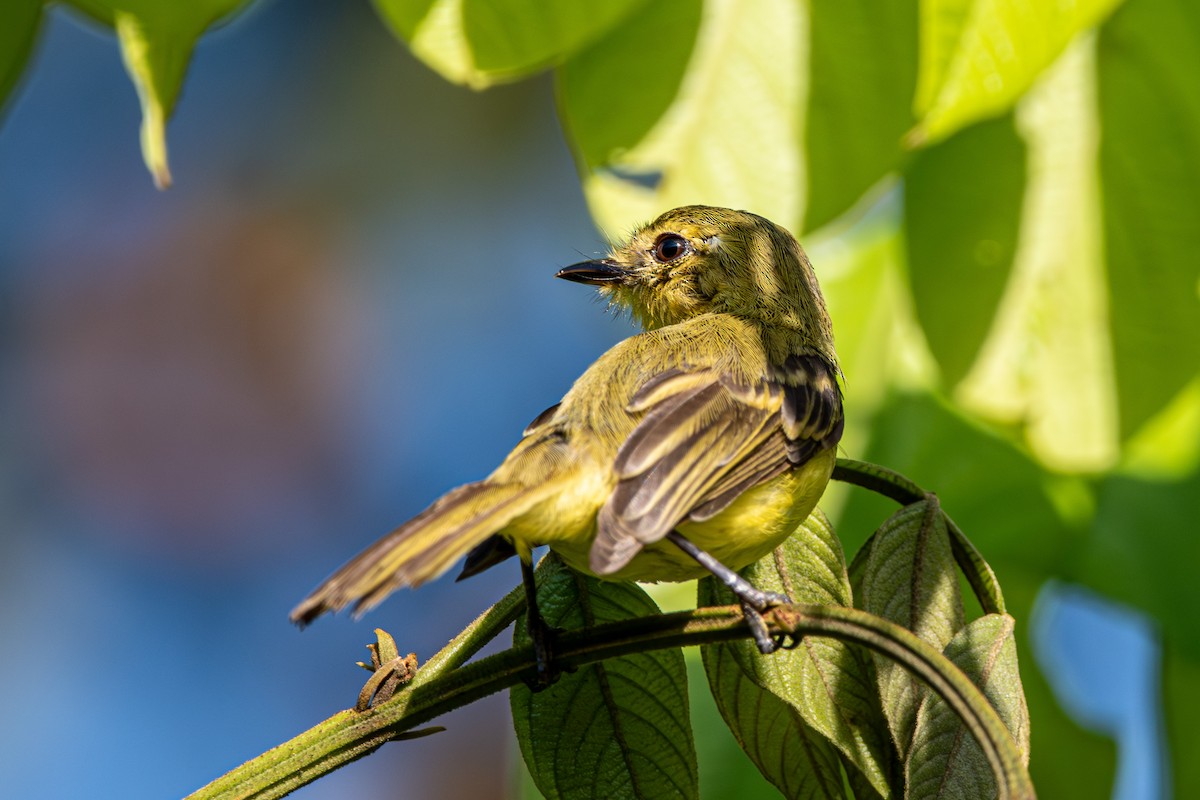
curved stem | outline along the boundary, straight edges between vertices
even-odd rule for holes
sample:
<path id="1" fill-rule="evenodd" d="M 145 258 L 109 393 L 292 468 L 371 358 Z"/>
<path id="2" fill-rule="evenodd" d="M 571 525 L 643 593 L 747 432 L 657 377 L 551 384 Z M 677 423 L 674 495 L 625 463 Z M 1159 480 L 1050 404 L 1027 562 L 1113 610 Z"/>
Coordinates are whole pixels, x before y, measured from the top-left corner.
<path id="1" fill-rule="evenodd" d="M 979 551 L 952 519 L 943 511 L 954 557 L 983 608 L 986 613 L 1007 613 L 1003 595 L 996 576 Z M 903 506 L 918 502 L 926 497 L 927 493 L 905 476 L 875 464 L 847 459 L 837 459 L 832 479 L 864 488 L 893 500 Z M 860 548 L 860 555 L 867 548 Z"/>
<path id="2" fill-rule="evenodd" d="M 280 797 L 341 766 L 369 754 L 387 741 L 408 736 L 414 728 L 442 714 L 536 676 L 536 665 L 531 647 L 515 648 L 460 667 L 461 648 L 454 657 L 439 653 L 388 701 L 363 712 L 342 711 L 306 732 L 248 762 L 190 796 L 189 800 Z M 1010 735 L 982 693 L 952 662 L 913 634 L 885 620 L 855 609 L 805 604 L 778 606 L 766 615 L 774 632 L 794 636 L 828 636 L 864 645 L 897 660 L 921 678 L 958 713 L 982 747 L 992 767 L 1001 798 L 1034 798 L 1034 791 Z M 556 661 L 563 669 L 569 669 L 616 656 L 655 649 L 726 641 L 751 635 L 737 607 L 730 606 L 639 618 L 561 634 L 557 642 Z"/>

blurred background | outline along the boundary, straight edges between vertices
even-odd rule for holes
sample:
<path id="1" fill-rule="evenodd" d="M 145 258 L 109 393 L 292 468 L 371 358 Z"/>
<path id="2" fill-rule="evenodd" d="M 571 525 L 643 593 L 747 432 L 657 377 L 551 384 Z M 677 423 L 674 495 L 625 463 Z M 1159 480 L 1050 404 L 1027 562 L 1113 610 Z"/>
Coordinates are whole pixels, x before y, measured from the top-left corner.
<path id="1" fill-rule="evenodd" d="M 564 139 L 563 126 L 580 123 L 547 74 L 480 93 L 453 85 L 416 60 L 366 3 L 262 2 L 199 41 L 170 131 L 174 188 L 155 191 L 140 160 L 137 100 L 110 32 L 57 6 L 48 11 L 35 58 L 0 127 L 0 700 L 13 722 L 0 732 L 0 797 L 179 797 L 352 703 L 366 675 L 354 665 L 378 625 L 424 659 L 519 580 L 507 564 L 459 585 L 447 580 L 398 594 L 364 620 L 323 619 L 301 633 L 287 622 L 287 611 L 334 567 L 449 488 L 489 473 L 530 421 L 606 348 L 632 331 L 585 288 L 552 279 L 555 269 L 603 251 L 613 203 L 597 170 L 582 176 Z M 1118 531 L 1143 511 L 1144 487 L 1131 478 L 1108 479 L 1099 492 L 1074 479 L 1114 460 L 1115 441 L 1057 450 L 1051 433 L 1029 446 L 986 428 L 962 409 L 980 410 L 1004 370 L 970 380 L 954 399 L 928 388 L 938 368 L 922 346 L 886 367 L 878 344 L 915 340 L 897 220 L 908 214 L 917 189 L 944 192 L 937 179 L 971 174 L 953 160 L 919 162 L 909 176 L 909 207 L 894 183 L 871 193 L 851 219 L 804 240 L 826 290 L 846 365 L 850 421 L 844 453 L 906 471 L 935 491 L 993 563 L 1020 621 L 1022 670 L 1033 710 L 1033 775 L 1045 797 L 1160 798 L 1172 795 L 1163 711 L 1161 622 L 1083 587 L 1102 583 L 1128 546 Z M 442 721 L 449 730 L 393 746 L 335 773 L 297 795 L 304 797 L 503 797 L 522 791 L 506 697 L 476 703 Z M 729 745 L 699 743 L 705 797 L 753 796 L 749 764 L 731 765 L 705 756 Z M 834 491 L 826 504 L 851 551 L 891 512 Z M 1164 490 L 1157 530 L 1179 525 L 1180 492 Z M 1194 452 L 1186 448 L 1165 481 L 1195 485 Z M 1190 429 L 1187 407 L 1176 405 L 1159 436 Z M 1004 257 L 985 241 L 974 253 L 984 267 Z M 1092 526 L 1096 503 L 1112 505 L 1114 522 Z M 696 711 L 696 728 L 719 727 L 714 711 Z M 1186 682 L 1191 661 L 1176 662 L 1175 680 Z"/>
<path id="2" fill-rule="evenodd" d="M 548 77 L 481 95 L 447 84 L 398 47 L 366 3 L 268 2 L 200 41 L 171 134 L 176 187 L 159 193 L 147 178 L 137 144 L 138 105 L 111 36 L 61 8 L 50 14 L 34 68 L 0 132 L 0 259 L 3 305 L 0 381 L 4 533 L 0 540 L 0 700 L 13 724 L 0 734 L 0 796 L 51 798 L 180 796 L 352 703 L 366 675 L 354 665 L 378 625 L 425 659 L 520 579 L 515 563 L 459 585 L 449 580 L 401 594 L 363 622 L 328 618 L 301 633 L 287 621 L 287 612 L 332 569 L 449 488 L 491 472 L 535 414 L 557 399 L 605 346 L 629 334 L 628 323 L 606 315 L 586 288 L 553 279 L 555 269 L 602 251 L 553 110 Z M 505 696 L 473 706 L 444 723 L 454 732 L 390 749 L 305 790 L 303 796 L 504 797 L 513 747 Z"/>

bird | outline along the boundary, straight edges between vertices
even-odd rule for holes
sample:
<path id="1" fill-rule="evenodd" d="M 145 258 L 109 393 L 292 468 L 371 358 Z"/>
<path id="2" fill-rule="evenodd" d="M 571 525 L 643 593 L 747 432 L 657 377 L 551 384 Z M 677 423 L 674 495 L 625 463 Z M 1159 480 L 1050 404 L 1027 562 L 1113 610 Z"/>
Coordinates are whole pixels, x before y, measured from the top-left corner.
<path id="1" fill-rule="evenodd" d="M 352 606 L 356 616 L 375 606 L 397 588 L 419 586 L 442 575 L 465 557 L 461 580 L 517 554 L 530 601 L 536 603 L 531 551 L 545 544 L 573 569 L 607 580 L 677 583 L 713 573 L 737 594 L 759 647 L 766 654 L 779 645 L 768 636 L 760 613 L 789 599 L 755 588 L 736 573 L 772 551 L 811 514 L 831 477 L 844 424 L 841 380 L 830 318 L 814 271 L 800 244 L 784 227 L 747 211 L 692 204 L 667 211 L 601 257 L 559 269 L 555 277 L 594 286 L 611 307 L 628 312 L 643 330 L 607 350 L 576 381 L 559 402 L 537 415 L 505 460 L 485 479 L 454 489 L 334 572 L 290 613 L 302 627 L 324 613 Z M 549 658 L 549 645 L 542 644 L 538 659 Z"/>

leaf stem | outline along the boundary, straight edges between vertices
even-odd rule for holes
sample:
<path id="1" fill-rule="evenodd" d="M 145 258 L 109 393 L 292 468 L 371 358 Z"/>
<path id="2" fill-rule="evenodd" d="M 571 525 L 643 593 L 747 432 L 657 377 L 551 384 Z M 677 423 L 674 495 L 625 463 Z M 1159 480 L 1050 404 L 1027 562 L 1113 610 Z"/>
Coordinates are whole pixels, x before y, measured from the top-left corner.
<path id="1" fill-rule="evenodd" d="M 955 560 L 970 584 L 985 613 L 1007 613 L 1002 591 L 995 574 L 982 555 L 954 521 L 943 511 Z M 918 485 L 906 477 L 889 469 L 872 463 L 838 458 L 832 475 L 833 479 L 861 487 L 891 499 L 904 507 L 922 500 L 928 495 Z"/>

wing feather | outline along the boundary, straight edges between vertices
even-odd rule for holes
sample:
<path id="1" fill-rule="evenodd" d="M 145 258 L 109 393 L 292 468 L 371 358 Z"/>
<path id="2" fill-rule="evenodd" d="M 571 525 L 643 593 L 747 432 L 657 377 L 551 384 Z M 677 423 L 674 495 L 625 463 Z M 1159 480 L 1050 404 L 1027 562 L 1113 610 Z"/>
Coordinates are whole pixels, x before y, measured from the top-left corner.
<path id="1" fill-rule="evenodd" d="M 820 451 L 836 446 L 842 431 L 842 401 L 835 368 L 817 355 L 793 355 L 770 375 L 750 384 L 712 370 L 669 370 L 648 380 L 635 395 L 628 410 L 646 413 L 618 451 L 614 466 L 620 481 L 598 516 L 597 536 L 590 555 L 590 565 L 599 575 L 617 571 L 636 555 L 642 545 L 659 540 L 683 520 L 707 521 L 747 490 L 804 463 Z"/>

